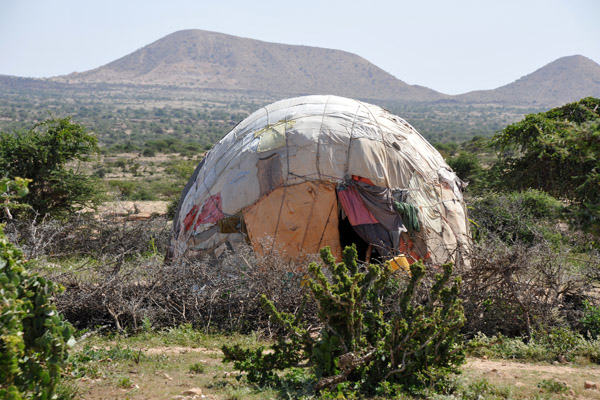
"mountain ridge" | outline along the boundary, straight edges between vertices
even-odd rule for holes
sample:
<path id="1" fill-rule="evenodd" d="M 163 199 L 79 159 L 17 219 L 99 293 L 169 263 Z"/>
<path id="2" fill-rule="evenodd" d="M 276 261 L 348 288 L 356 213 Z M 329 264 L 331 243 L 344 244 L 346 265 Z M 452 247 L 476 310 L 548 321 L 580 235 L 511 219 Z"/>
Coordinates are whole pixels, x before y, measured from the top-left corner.
<path id="1" fill-rule="evenodd" d="M 335 94 L 350 97 L 393 99 L 408 99 L 420 101 L 434 101 L 448 96 L 418 85 L 409 85 L 359 56 L 345 51 L 306 46 L 278 44 L 213 32 L 198 30 L 185 30 L 172 33 L 146 46 L 103 66 L 88 71 L 61 76 L 52 79 L 65 82 L 80 83 L 102 82 L 118 83 L 156 84 L 216 89 L 232 89 L 274 91 L 289 95 L 312 94 Z"/>
<path id="2" fill-rule="evenodd" d="M 308 94 L 331 94 L 362 99 L 375 99 L 405 102 L 453 102 L 481 104 L 526 105 L 554 107 L 589 96 L 600 97 L 600 65 L 581 55 L 562 57 L 513 82 L 492 90 L 479 90 L 457 95 L 448 95 L 420 85 L 410 85 L 359 56 L 349 52 L 318 47 L 274 43 L 203 30 L 185 30 L 172 33 L 114 61 L 94 69 L 46 79 L 54 82 L 92 84 L 170 86 L 201 89 L 270 92 L 282 98 Z"/>

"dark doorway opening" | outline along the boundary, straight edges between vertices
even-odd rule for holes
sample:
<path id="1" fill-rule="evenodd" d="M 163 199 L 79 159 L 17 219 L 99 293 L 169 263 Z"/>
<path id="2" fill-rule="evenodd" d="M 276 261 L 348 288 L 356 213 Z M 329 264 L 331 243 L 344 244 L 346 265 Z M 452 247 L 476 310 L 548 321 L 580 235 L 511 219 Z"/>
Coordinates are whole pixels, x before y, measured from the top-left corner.
<path id="1" fill-rule="evenodd" d="M 350 223 L 348 218 L 339 218 L 339 226 L 340 242 L 342 250 L 347 246 L 351 246 L 354 242 L 356 245 L 358 256 L 359 261 L 364 262 L 366 259 L 366 255 L 369 244 L 362 239 L 354 229 Z"/>

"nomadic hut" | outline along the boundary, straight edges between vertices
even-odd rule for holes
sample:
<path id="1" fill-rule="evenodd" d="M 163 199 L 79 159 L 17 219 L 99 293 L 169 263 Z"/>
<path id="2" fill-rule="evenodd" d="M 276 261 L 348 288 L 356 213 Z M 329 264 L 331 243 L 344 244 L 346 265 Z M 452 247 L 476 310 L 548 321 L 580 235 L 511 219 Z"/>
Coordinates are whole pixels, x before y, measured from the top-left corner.
<path id="1" fill-rule="evenodd" d="M 328 245 L 336 257 L 340 257 L 342 247 L 357 242 L 360 258 L 364 260 L 368 252 L 384 260 L 403 253 L 410 262 L 420 259 L 427 263 L 438 264 L 458 258 L 468 244 L 469 232 L 465 207 L 461 191 L 464 185 L 434 148 L 407 122 L 377 106 L 355 100 L 333 96 L 308 96 L 282 100 L 257 110 L 219 141 L 200 163 L 183 191 L 173 225 L 170 253 L 173 258 L 209 255 L 219 258 L 226 249 L 234 250 L 239 243 L 248 242 L 260 253 L 265 237 L 271 237 L 290 259 L 316 252 Z"/>

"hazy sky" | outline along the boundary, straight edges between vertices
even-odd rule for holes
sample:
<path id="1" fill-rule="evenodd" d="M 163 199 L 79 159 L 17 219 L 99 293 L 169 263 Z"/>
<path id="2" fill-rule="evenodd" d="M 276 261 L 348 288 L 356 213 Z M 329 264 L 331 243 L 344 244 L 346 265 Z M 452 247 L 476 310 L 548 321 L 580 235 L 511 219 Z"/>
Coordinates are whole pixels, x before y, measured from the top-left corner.
<path id="1" fill-rule="evenodd" d="M 323 47 L 343 50 L 358 54 L 407 83 L 423 85 L 444 93 L 456 94 L 479 89 L 492 89 L 511 82 L 562 56 L 581 54 L 600 64 L 600 0 L 382 0 L 356 1 L 299 0 L 295 1 L 193 0 L 96 0 L 0 0 L 0 74 L 34 77 L 47 77 L 95 68 L 128 54 L 174 31 L 185 29 L 203 29 L 272 42 Z"/>

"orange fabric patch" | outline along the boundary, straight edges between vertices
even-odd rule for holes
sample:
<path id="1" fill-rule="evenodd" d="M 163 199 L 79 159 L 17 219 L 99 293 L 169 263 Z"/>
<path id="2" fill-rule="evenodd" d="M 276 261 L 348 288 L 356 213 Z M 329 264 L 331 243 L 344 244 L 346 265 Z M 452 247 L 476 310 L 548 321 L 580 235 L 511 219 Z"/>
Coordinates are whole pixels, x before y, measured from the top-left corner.
<path id="1" fill-rule="evenodd" d="M 369 179 L 364 177 L 356 176 L 358 175 L 352 175 L 352 179 L 355 181 L 365 183 L 371 186 L 375 186 L 373 182 Z"/>
<path id="2" fill-rule="evenodd" d="M 311 254 L 318 253 L 320 249 L 326 246 L 330 246 L 332 253 L 337 260 L 341 259 L 341 247 L 339 239 L 338 222 L 338 213 L 335 187 L 331 184 L 316 182 L 306 182 L 296 185 L 277 188 L 253 205 L 244 210 L 244 220 L 246 224 L 248 235 L 255 250 L 259 253 L 264 253 L 261 240 L 266 237 L 272 237 L 279 249 L 285 251 L 285 257 L 289 259 L 295 258 L 303 254 Z"/>
<path id="3" fill-rule="evenodd" d="M 417 261 L 421 259 L 421 258 L 417 252 L 413 251 L 414 245 L 413 241 L 409 239 L 405 239 L 404 237 L 400 237 L 399 245 L 398 247 L 399 251 L 405 254 L 410 265 Z M 426 259 L 430 257 L 427 254 L 425 258 Z"/>

